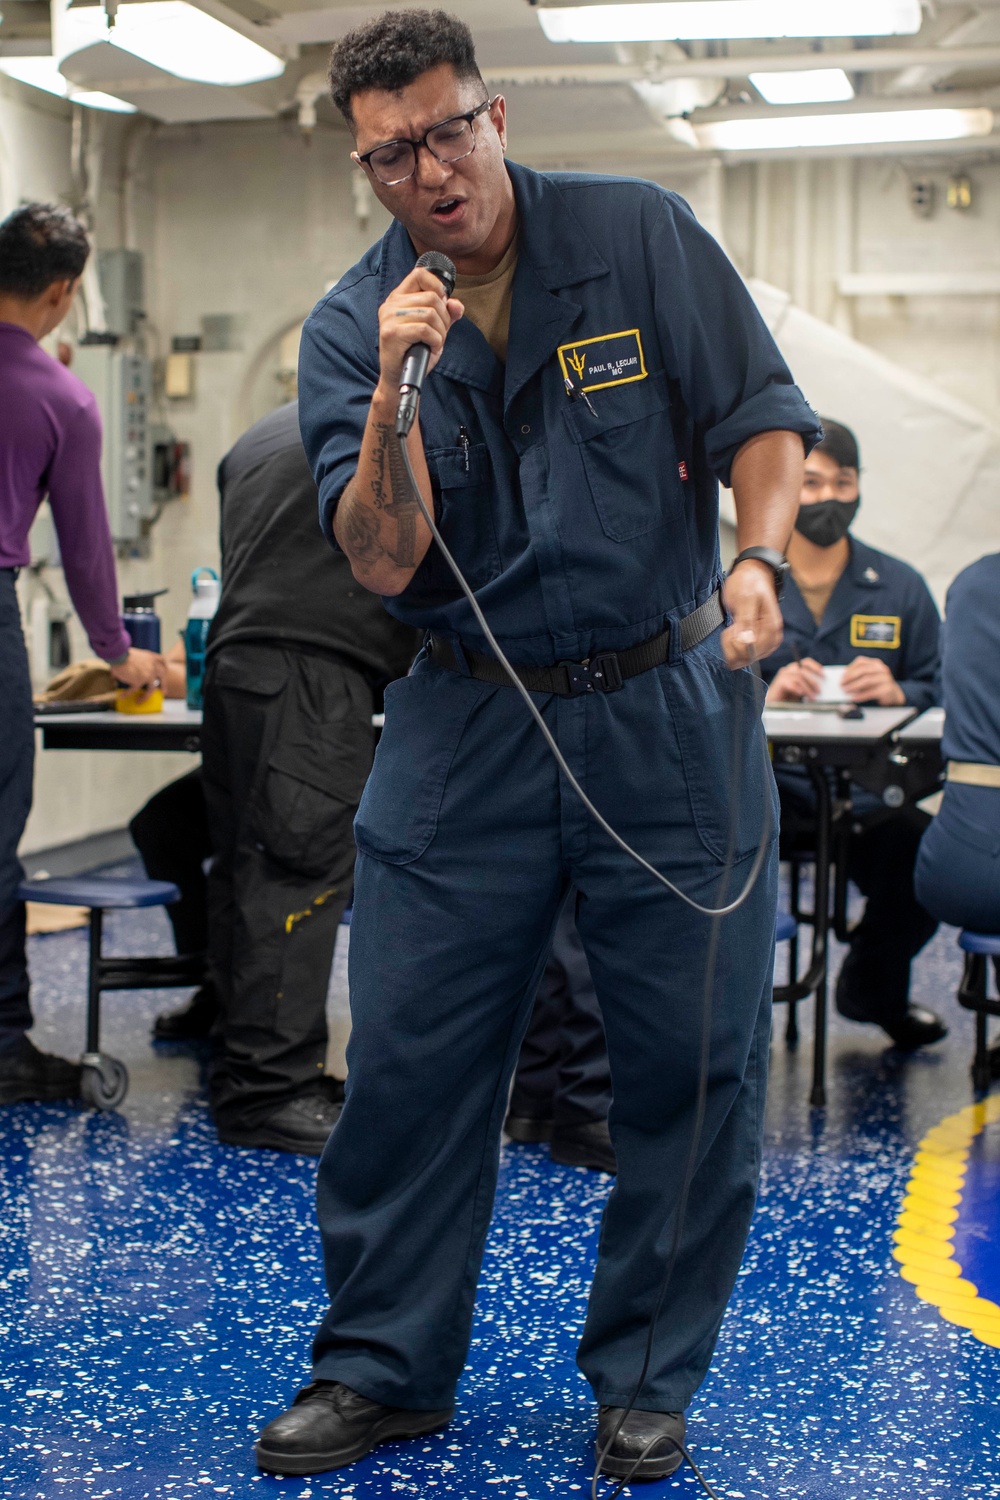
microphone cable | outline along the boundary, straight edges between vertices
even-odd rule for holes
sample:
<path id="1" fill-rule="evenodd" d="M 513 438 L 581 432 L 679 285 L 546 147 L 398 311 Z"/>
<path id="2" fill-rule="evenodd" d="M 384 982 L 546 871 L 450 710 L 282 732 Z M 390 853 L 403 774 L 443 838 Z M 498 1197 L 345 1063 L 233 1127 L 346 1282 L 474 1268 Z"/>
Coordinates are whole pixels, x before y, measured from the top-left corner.
<path id="1" fill-rule="evenodd" d="M 412 467 L 406 436 L 397 435 L 407 477 L 423 518 L 492 651 L 524 701 L 563 776 L 591 817 L 624 853 L 694 911 L 711 919 L 707 947 L 698 1079 L 691 1143 L 687 1155 L 670 1252 L 650 1319 L 642 1368 L 630 1399 L 607 1443 L 598 1455 L 591 1486 L 591 1500 L 597 1500 L 602 1463 L 639 1399 L 651 1362 L 656 1328 L 679 1255 L 682 1232 L 697 1166 L 706 1111 L 709 1080 L 714 983 L 722 919 L 742 907 L 758 882 L 775 830 L 771 800 L 766 788 L 760 842 L 743 888 L 733 900 L 726 902 L 730 877 L 735 866 L 735 849 L 742 797 L 733 798 L 726 855 L 719 890 L 720 906 L 707 907 L 684 892 L 627 843 L 601 814 L 577 780 L 544 719 L 497 640 L 471 588 L 443 538 L 423 496 Z M 641 1453 L 626 1476 L 618 1482 L 606 1500 L 619 1500 L 654 1445 L 662 1440 L 658 1435 Z M 676 1445 L 710 1500 L 720 1500 L 682 1442 Z M 733 765 L 737 765 L 746 715 L 734 715 Z M 757 678 L 761 676 L 755 662 L 751 664 Z"/>

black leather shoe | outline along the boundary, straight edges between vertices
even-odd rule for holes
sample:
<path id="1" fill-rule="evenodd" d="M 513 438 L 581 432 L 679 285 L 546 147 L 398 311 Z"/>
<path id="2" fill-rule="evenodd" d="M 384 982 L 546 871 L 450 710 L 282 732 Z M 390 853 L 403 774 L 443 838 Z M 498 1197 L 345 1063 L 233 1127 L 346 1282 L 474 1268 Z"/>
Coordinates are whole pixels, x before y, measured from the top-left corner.
<path id="1" fill-rule="evenodd" d="M 268 1473 L 293 1476 L 309 1475 L 353 1464 L 384 1442 L 420 1437 L 445 1427 L 453 1416 L 453 1408 L 435 1411 L 394 1408 L 372 1401 L 339 1382 L 317 1380 L 299 1392 L 290 1408 L 265 1427 L 254 1449 L 258 1469 Z"/>
<path id="2" fill-rule="evenodd" d="M 909 1006 L 904 1015 L 896 1022 L 887 1023 L 869 1011 L 852 995 L 841 981 L 843 976 L 843 969 L 836 990 L 836 1009 L 842 1016 L 853 1021 L 881 1026 L 899 1050 L 910 1052 L 941 1040 L 948 1035 L 948 1028 L 934 1012 L 919 1006 Z"/>
<path id="3" fill-rule="evenodd" d="M 554 1122 L 551 1117 L 517 1113 L 511 1110 L 506 1117 L 503 1128 L 505 1134 L 513 1141 L 520 1143 L 544 1143 L 551 1139 Z"/>
<path id="4" fill-rule="evenodd" d="M 613 1478 L 646 1481 L 661 1479 L 675 1472 L 683 1460 L 681 1445 L 684 1441 L 686 1426 L 683 1413 L 658 1412 L 635 1410 L 629 1414 L 615 1438 L 611 1440 L 623 1412 L 623 1407 L 603 1406 L 599 1408 L 599 1418 L 595 1452 L 602 1473 Z"/>
<path id="5" fill-rule="evenodd" d="M 210 1036 L 218 1015 L 218 1007 L 214 990 L 209 986 L 202 986 L 191 997 L 185 1005 L 173 1011 L 161 1013 L 156 1017 L 152 1030 L 153 1040 L 171 1042 L 206 1039 Z"/>
<path id="6" fill-rule="evenodd" d="M 899 1050 L 909 1052 L 942 1040 L 948 1033 L 948 1029 L 940 1017 L 928 1009 L 917 1006 L 910 1006 L 902 1019 L 898 1022 L 883 1028 Z"/>
<path id="7" fill-rule="evenodd" d="M 246 1124 L 224 1120 L 217 1123 L 220 1142 L 248 1148 L 269 1149 L 304 1155 L 320 1156 L 341 1112 L 342 1105 L 326 1093 L 309 1092 L 279 1106 L 263 1117 Z"/>
<path id="8" fill-rule="evenodd" d="M 0 1105 L 26 1101 L 42 1102 L 79 1099 L 82 1067 L 58 1056 L 40 1052 L 25 1034 L 0 1050 Z"/>
<path id="9" fill-rule="evenodd" d="M 617 1170 L 617 1163 L 606 1120 L 596 1120 L 572 1124 L 555 1124 L 551 1136 L 550 1154 L 553 1161 L 564 1165 L 585 1167 L 592 1170 L 615 1174 Z"/>

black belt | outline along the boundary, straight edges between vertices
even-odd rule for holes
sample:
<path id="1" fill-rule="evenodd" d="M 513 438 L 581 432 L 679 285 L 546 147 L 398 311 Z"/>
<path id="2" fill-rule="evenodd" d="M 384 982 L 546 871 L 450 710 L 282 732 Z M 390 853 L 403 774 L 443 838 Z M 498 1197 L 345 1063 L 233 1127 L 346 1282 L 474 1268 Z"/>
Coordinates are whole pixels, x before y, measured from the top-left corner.
<path id="1" fill-rule="evenodd" d="M 627 680 L 665 663 L 670 655 L 671 632 L 669 628 L 637 645 L 618 652 L 601 652 L 581 662 L 562 661 L 550 666 L 513 666 L 517 677 L 529 691 L 568 697 L 595 691 L 609 693 L 619 690 Z M 681 650 L 687 650 L 703 641 L 725 621 L 725 610 L 718 592 L 679 622 Z M 512 686 L 508 674 L 496 659 L 463 646 L 462 651 L 471 678 L 501 686 Z M 466 675 L 450 641 L 430 632 L 425 641 L 425 649 L 435 665 Z"/>

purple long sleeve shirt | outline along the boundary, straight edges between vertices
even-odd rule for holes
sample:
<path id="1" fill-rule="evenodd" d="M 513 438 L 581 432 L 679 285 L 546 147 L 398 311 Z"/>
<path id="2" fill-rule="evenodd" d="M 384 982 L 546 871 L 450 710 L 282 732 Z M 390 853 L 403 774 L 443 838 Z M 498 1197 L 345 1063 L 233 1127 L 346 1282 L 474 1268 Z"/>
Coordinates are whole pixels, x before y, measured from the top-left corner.
<path id="1" fill-rule="evenodd" d="M 77 377 L 45 352 L 25 328 L 0 321 L 0 569 L 26 566 L 30 560 L 28 533 L 42 500 L 48 495 L 60 546 L 62 565 L 71 598 L 95 654 L 108 662 L 123 657 L 131 645 L 120 618 L 114 554 L 100 474 L 101 425 L 95 397 Z"/>

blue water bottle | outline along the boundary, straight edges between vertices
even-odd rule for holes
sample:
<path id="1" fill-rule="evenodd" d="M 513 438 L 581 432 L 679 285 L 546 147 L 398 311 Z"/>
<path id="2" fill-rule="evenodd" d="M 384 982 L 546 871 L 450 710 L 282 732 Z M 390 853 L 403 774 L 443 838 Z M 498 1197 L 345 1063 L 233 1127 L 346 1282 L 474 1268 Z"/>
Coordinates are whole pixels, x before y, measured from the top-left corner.
<path id="1" fill-rule="evenodd" d="M 122 621 L 133 647 L 158 653 L 161 648 L 161 628 L 154 601 L 169 590 L 163 588 L 158 590 L 124 596 Z"/>
<path id="2" fill-rule="evenodd" d="M 193 598 L 189 610 L 184 635 L 186 666 L 186 702 L 190 709 L 202 708 L 206 646 L 209 629 L 218 606 L 220 591 L 218 576 L 212 568 L 202 567 L 194 570 L 192 577 Z"/>

